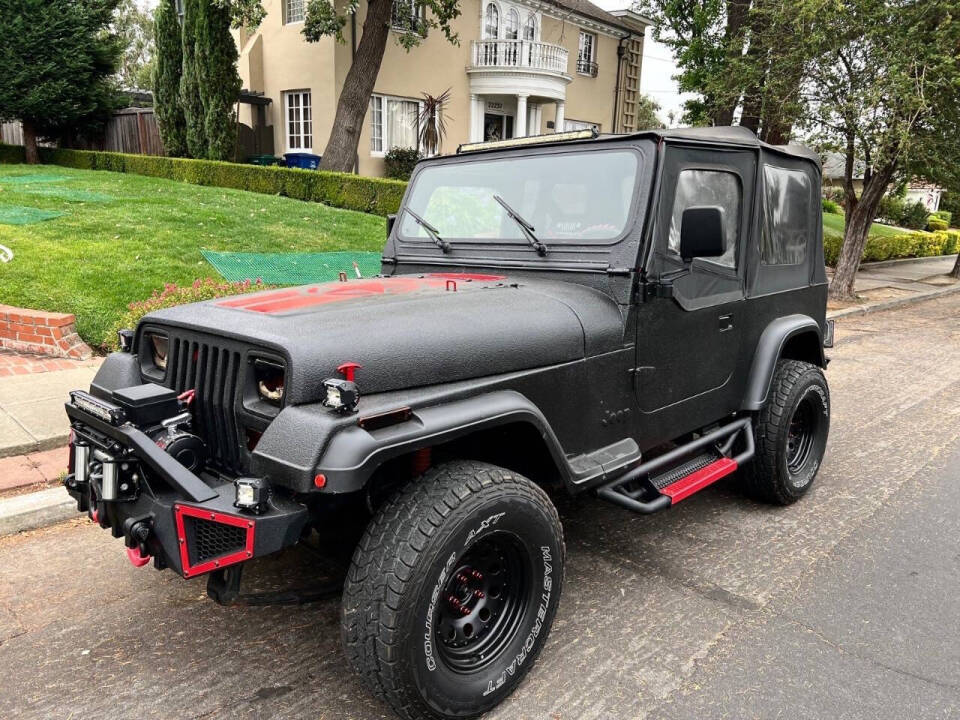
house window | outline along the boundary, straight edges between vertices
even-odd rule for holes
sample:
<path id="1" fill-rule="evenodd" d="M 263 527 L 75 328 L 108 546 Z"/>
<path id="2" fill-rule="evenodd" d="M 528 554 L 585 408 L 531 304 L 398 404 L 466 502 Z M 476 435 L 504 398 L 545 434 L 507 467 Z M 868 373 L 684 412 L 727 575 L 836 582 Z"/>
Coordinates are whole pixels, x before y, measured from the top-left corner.
<path id="1" fill-rule="evenodd" d="M 497 39 L 499 32 L 499 10 L 495 4 L 491 3 L 486 6 L 484 28 L 484 39 Z"/>
<path id="2" fill-rule="evenodd" d="M 580 30 L 579 37 L 577 69 L 578 73 L 595 77 L 597 76 L 597 65 L 595 61 L 596 45 L 596 35 Z"/>
<path id="3" fill-rule="evenodd" d="M 523 39 L 529 41 L 534 41 L 536 38 L 536 34 L 537 24 L 535 15 L 531 13 L 527 17 L 524 29 Z"/>
<path id="4" fill-rule="evenodd" d="M 304 21 L 304 10 L 305 0 L 284 0 L 284 5 L 285 23 L 289 24 L 294 23 L 299 23 Z"/>
<path id="5" fill-rule="evenodd" d="M 394 0 L 392 5 L 391 18 L 391 25 L 394 30 L 406 32 L 413 32 L 421 35 L 425 34 L 424 9 L 422 3 L 415 0 Z"/>
<path id="6" fill-rule="evenodd" d="M 506 16 L 504 26 L 504 39 L 511 40 L 518 40 L 519 22 L 519 14 L 515 9 L 511 9 Z"/>
<path id="7" fill-rule="evenodd" d="M 284 93 L 287 125 L 286 130 L 288 150 L 312 150 L 312 112 L 311 93 L 307 91 L 289 91 Z"/>
<path id="8" fill-rule="evenodd" d="M 807 247 L 811 245 L 814 237 L 811 207 L 812 192 L 808 176 L 804 172 L 768 165 L 764 165 L 764 198 L 762 230 L 760 240 L 761 262 L 765 265 L 796 265 L 804 262 Z"/>
<path id="9" fill-rule="evenodd" d="M 739 227 L 741 200 L 741 189 L 739 178 L 731 172 L 697 169 L 685 169 L 680 172 L 676 185 L 669 235 L 668 249 L 679 256 L 680 248 L 680 235 L 683 211 L 691 207 L 708 206 L 716 206 L 721 209 L 724 234 L 724 253 L 720 257 L 703 259 L 731 268 L 736 267 L 736 243 Z"/>
<path id="10" fill-rule="evenodd" d="M 419 105 L 417 101 L 374 95 L 371 98 L 371 154 L 382 154 L 395 147 L 410 148 L 419 148 Z"/>

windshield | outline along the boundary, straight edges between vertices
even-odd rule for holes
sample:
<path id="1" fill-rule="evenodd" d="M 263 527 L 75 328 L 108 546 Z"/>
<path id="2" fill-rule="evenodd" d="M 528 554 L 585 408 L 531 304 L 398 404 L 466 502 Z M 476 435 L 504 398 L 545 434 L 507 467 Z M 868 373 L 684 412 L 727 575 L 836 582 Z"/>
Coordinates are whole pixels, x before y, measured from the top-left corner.
<path id="1" fill-rule="evenodd" d="M 537 239 L 546 243 L 602 243 L 614 241 L 623 234 L 629 217 L 638 175 L 639 157 L 634 152 L 625 150 L 607 151 L 592 150 L 444 164 L 426 167 L 417 175 L 407 201 L 407 207 L 427 221 L 445 241 L 449 240 L 455 253 L 459 244 L 491 240 L 528 243 L 523 230 L 496 198 L 498 196 L 529 224 Z M 399 218 L 401 239 L 431 242 L 429 235 L 409 212 Z"/>

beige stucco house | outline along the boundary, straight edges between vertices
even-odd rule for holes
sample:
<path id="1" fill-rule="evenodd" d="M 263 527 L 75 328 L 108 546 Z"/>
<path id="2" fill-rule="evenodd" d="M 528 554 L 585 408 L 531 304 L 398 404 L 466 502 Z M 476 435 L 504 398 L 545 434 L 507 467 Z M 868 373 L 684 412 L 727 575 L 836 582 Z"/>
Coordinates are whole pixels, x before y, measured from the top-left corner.
<path id="1" fill-rule="evenodd" d="M 419 46 L 408 53 L 392 38 L 387 47 L 359 142 L 357 164 L 360 174 L 381 175 L 384 155 L 392 147 L 416 147 L 418 135 L 418 112 L 423 92 L 436 96 L 450 88 L 450 98 L 445 109 L 448 131 L 440 152 L 448 153 L 464 142 L 517 137 L 590 127 L 606 132 L 629 132 L 635 128 L 644 30 L 650 21 L 630 11 L 607 13 L 586 0 L 460 0 L 462 15 L 452 23 L 461 44 L 449 44 L 440 31 L 430 31 Z M 269 105 L 241 105 L 241 123 L 272 125 L 274 152 L 310 152 L 321 155 L 334 119 L 336 106 L 364 20 L 366 3 L 362 2 L 354 22 L 346 24 L 343 44 L 331 38 L 308 44 L 302 34 L 305 0 L 265 0 L 266 19 L 255 31 L 235 33 L 240 51 L 239 71 L 245 88 L 270 99 Z M 408 16 L 423 12 L 414 0 L 395 0 L 394 15 L 398 33 L 411 26 Z"/>

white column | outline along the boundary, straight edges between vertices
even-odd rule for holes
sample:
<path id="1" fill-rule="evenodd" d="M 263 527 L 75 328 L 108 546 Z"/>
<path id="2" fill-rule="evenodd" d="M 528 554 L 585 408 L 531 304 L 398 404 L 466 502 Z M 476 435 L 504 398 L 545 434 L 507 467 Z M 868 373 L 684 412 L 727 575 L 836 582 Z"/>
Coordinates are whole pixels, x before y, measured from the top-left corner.
<path id="1" fill-rule="evenodd" d="M 558 133 L 564 131 L 564 123 L 565 101 L 561 100 L 557 100 L 556 103 L 555 125 L 554 130 Z"/>
<path id="2" fill-rule="evenodd" d="M 483 140 L 483 125 L 482 102 L 481 98 L 475 94 L 470 94 L 470 142 L 478 142 Z"/>
<path id="3" fill-rule="evenodd" d="M 524 94 L 517 94 L 517 110 L 514 125 L 514 137 L 525 137 L 527 134 L 527 101 L 528 95 Z"/>

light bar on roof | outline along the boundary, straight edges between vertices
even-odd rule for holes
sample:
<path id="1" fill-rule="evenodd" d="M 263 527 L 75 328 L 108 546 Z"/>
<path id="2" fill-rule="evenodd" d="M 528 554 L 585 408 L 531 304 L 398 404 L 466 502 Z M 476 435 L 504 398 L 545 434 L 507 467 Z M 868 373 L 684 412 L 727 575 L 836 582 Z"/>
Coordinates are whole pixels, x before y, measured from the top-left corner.
<path id="1" fill-rule="evenodd" d="M 485 150 L 554 143 L 567 141 L 593 139 L 599 135 L 595 128 L 581 130 L 522 137 L 503 140 L 461 144 L 458 148 L 457 154 Z"/>

